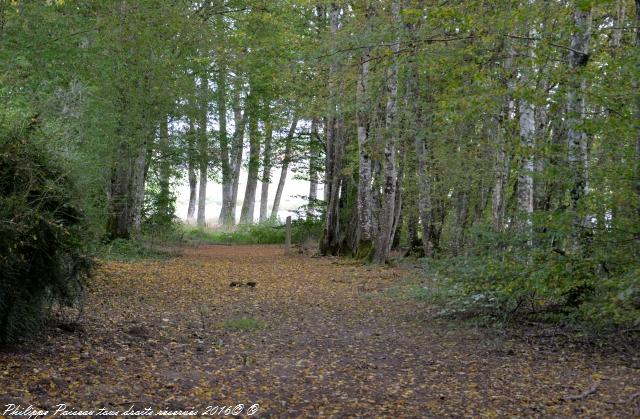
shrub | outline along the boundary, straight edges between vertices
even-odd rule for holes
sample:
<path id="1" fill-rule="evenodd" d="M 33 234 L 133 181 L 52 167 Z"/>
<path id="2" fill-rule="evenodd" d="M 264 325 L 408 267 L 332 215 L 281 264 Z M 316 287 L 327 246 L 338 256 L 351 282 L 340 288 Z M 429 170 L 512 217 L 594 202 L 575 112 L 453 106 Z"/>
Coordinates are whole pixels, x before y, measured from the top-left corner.
<path id="1" fill-rule="evenodd" d="M 535 316 L 539 319 L 585 326 L 596 329 L 629 327 L 634 328 L 640 326 L 640 271 L 631 251 L 627 248 L 603 250 L 593 245 L 591 251 L 585 254 L 574 254 L 562 251 L 553 245 L 544 245 L 539 243 L 553 243 L 541 233 L 533 241 L 540 244 L 527 249 L 517 244 L 523 238 L 506 234 L 498 238 L 494 232 L 483 237 L 478 233 L 474 249 L 463 256 L 426 261 L 426 274 L 431 279 L 430 283 L 414 292 L 415 297 L 436 302 L 444 307 L 443 313 L 471 313 L 490 314 L 502 320 L 523 316 Z"/>
<path id="2" fill-rule="evenodd" d="M 76 203 L 73 183 L 58 162 L 35 137 L 35 127 L 15 129 L 1 135 L 0 140 L 0 342 L 9 342 L 32 333 L 40 327 L 53 304 L 70 305 L 78 301 L 92 267 L 92 261 L 87 255 L 87 242 L 83 234 L 83 215 Z"/>
<path id="3" fill-rule="evenodd" d="M 164 259 L 170 256 L 169 252 L 155 249 L 147 245 L 140 240 L 128 239 L 116 239 L 102 246 L 100 254 L 102 258 L 106 260 L 125 261 L 133 261 L 147 259 Z"/>

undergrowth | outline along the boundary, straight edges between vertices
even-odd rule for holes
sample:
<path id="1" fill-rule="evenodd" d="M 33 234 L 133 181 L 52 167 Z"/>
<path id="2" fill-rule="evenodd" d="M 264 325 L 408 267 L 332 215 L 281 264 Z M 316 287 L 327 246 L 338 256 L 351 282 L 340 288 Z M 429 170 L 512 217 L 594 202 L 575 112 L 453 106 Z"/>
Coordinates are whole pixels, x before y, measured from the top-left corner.
<path id="1" fill-rule="evenodd" d="M 412 297 L 432 304 L 439 309 L 439 315 L 482 319 L 505 324 L 517 324 L 523 322 L 540 322 L 597 333 L 608 331 L 636 334 L 640 331 L 640 267 L 633 257 L 633 249 L 621 246 L 602 248 L 593 245 L 579 254 L 574 254 L 552 246 L 544 246 L 544 241 L 539 237 L 534 243 L 543 243 L 528 249 L 513 245 L 517 237 L 492 237 L 490 245 L 484 237 L 476 237 L 476 247 L 466 254 L 456 257 L 442 257 L 438 259 L 423 259 L 422 279 L 408 289 Z"/>
<path id="2" fill-rule="evenodd" d="M 285 242 L 286 232 L 285 225 L 278 221 L 268 221 L 263 223 L 253 224 L 245 224 L 236 226 L 231 229 L 183 226 L 183 236 L 185 240 L 199 243 L 222 244 L 281 244 Z M 319 237 L 322 226 L 321 222 L 314 220 L 299 219 L 292 222 L 292 243 L 297 243 L 316 240 Z"/>

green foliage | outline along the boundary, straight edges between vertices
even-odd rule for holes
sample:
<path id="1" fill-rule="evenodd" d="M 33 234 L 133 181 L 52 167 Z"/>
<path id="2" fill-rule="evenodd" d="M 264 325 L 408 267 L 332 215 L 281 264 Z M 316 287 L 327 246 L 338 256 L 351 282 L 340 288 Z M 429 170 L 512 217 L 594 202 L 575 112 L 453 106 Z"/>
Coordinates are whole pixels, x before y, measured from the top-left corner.
<path id="1" fill-rule="evenodd" d="M 205 228 L 185 227 L 185 232 L 184 236 L 186 240 L 190 240 L 207 243 L 218 244 L 275 244 L 284 243 L 285 237 L 284 227 L 278 223 L 270 222 L 255 224 L 240 225 L 231 230 L 227 229 L 217 229 Z"/>
<path id="2" fill-rule="evenodd" d="M 92 261 L 87 252 L 87 238 L 84 233 L 84 216 L 78 205 L 77 193 L 73 181 L 59 162 L 60 157 L 47 151 L 46 144 L 36 139 L 37 133 L 34 121 L 31 126 L 24 128 L 14 128 L 0 132 L 0 273 L 0 341 L 7 342 L 32 334 L 41 326 L 51 307 L 55 303 L 69 305 L 76 303 L 81 295 L 92 268 Z"/>
<path id="3" fill-rule="evenodd" d="M 245 224 L 239 225 L 232 229 L 214 228 L 204 228 L 184 226 L 184 239 L 198 242 L 216 244 L 283 244 L 285 241 L 286 230 L 285 225 L 278 221 L 272 220 L 257 224 Z M 292 243 L 300 243 L 317 240 L 322 229 L 322 221 L 311 219 L 301 219 L 292 221 Z"/>
<path id="4" fill-rule="evenodd" d="M 153 249 L 146 243 L 141 240 L 136 240 L 132 239 L 128 240 L 124 239 L 115 239 L 104 245 L 100 249 L 100 257 L 106 260 L 131 261 L 147 259 L 163 259 L 170 256 L 167 252 Z"/>
<path id="5" fill-rule="evenodd" d="M 567 322 L 593 328 L 626 327 L 640 325 L 640 271 L 624 249 L 604 254 L 572 255 L 552 246 L 538 246 L 530 249 L 522 245 L 522 238 L 510 234 L 498 235 L 488 231 L 486 237 L 477 240 L 475 251 L 458 257 L 449 257 L 425 263 L 427 276 L 433 280 L 428 285 L 417 289 L 413 296 L 420 299 L 427 299 L 442 305 L 445 313 L 479 312 L 493 315 L 501 319 L 514 319 L 523 316 L 536 316 L 540 319 Z M 549 233 L 537 236 L 537 241 L 542 241 Z"/>

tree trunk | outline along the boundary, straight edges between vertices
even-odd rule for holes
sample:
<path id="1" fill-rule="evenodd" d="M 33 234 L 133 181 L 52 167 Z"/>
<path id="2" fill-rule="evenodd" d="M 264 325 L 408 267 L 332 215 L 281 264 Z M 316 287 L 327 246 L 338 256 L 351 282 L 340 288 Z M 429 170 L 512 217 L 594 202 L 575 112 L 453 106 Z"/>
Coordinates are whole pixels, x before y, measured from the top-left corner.
<path id="1" fill-rule="evenodd" d="M 533 152 L 535 133 L 535 109 L 531 104 L 524 100 L 520 100 L 519 104 L 520 116 L 520 142 L 522 153 L 522 162 L 518 176 L 517 202 L 520 214 L 523 218 L 519 231 L 527 237 L 527 241 L 530 246 L 531 242 L 531 233 L 534 196 L 533 181 L 534 163 L 533 156 Z"/>
<path id="2" fill-rule="evenodd" d="M 260 222 L 266 221 L 268 217 L 268 192 L 271 179 L 272 153 L 271 147 L 272 139 L 272 125 L 269 114 L 267 111 L 267 116 L 265 122 L 265 143 L 263 155 L 263 172 L 261 180 L 262 186 L 260 202 L 260 214 L 259 218 Z"/>
<path id="3" fill-rule="evenodd" d="M 170 149 L 168 121 L 168 117 L 166 115 L 160 122 L 159 150 L 160 154 L 159 171 L 159 191 L 156 206 L 156 210 L 159 216 L 159 220 L 164 224 L 170 223 L 173 218 L 173 209 L 171 192 L 170 187 L 171 165 L 171 161 L 169 157 Z"/>
<path id="4" fill-rule="evenodd" d="M 372 171 L 369 140 L 369 118 L 370 110 L 368 105 L 370 101 L 368 95 L 370 48 L 366 48 L 363 53 L 360 62 L 356 91 L 357 127 L 359 162 L 358 195 L 357 207 L 358 221 L 356 254 L 358 258 L 370 258 L 373 245 L 374 229 L 372 207 L 373 203 L 372 196 Z M 369 19 L 369 9 L 365 11 L 366 19 Z"/>
<path id="5" fill-rule="evenodd" d="M 635 114 L 634 116 L 637 130 L 640 131 L 640 94 L 638 94 L 640 87 L 640 80 L 637 79 L 640 74 L 640 58 L 638 58 L 640 51 L 640 0 L 635 0 L 636 12 L 636 37 L 635 41 L 636 57 L 636 67 L 634 84 L 636 93 Z M 635 158 L 635 192 L 637 196 L 638 207 L 636 209 L 636 213 L 638 217 L 637 224 L 640 225 L 640 132 L 636 132 L 636 145 L 635 149 L 636 153 Z"/>
<path id="6" fill-rule="evenodd" d="M 134 236 L 139 235 L 141 231 L 142 215 L 142 211 L 144 202 L 145 184 L 145 164 L 147 151 L 146 142 L 144 142 L 139 148 L 134 160 L 133 159 L 131 192 L 131 231 Z"/>
<path id="7" fill-rule="evenodd" d="M 330 149 L 329 144 L 329 123 L 328 118 L 324 117 L 323 120 L 323 128 L 325 135 L 324 149 L 325 153 L 324 172 L 325 186 L 323 190 L 323 201 L 328 204 L 329 198 L 329 189 L 327 184 L 329 177 L 330 161 L 328 157 Z"/>
<path id="8" fill-rule="evenodd" d="M 507 128 L 515 113 L 515 105 L 512 98 L 515 87 L 514 79 L 515 75 L 513 71 L 513 59 L 515 52 L 511 46 L 507 45 L 505 49 L 508 55 L 503 65 L 506 81 L 505 85 L 507 92 L 506 98 L 495 124 L 495 135 L 496 153 L 494 170 L 495 176 L 495 181 L 492 194 L 492 223 L 493 229 L 497 232 L 503 232 L 505 227 L 505 220 L 507 203 L 506 200 L 506 190 L 509 179 L 511 160 L 507 150 Z"/>
<path id="9" fill-rule="evenodd" d="M 195 142 L 195 138 L 196 134 L 194 125 L 193 118 L 189 118 L 189 123 L 190 127 L 187 135 L 188 147 L 187 151 L 188 167 L 189 197 L 187 220 L 189 224 L 193 224 L 195 221 L 195 213 L 197 198 L 197 180 L 196 167 L 197 161 L 196 156 L 197 154 Z"/>
<path id="10" fill-rule="evenodd" d="M 391 234 L 390 243 L 391 241 L 391 250 L 398 248 L 400 243 L 400 232 L 402 221 L 403 197 L 402 190 L 402 186 L 404 178 L 404 171 L 406 156 L 406 149 L 403 143 L 400 143 L 400 152 L 401 158 L 398 166 L 396 182 L 395 206 L 395 212 Z"/>
<path id="11" fill-rule="evenodd" d="M 324 229 L 320 244 L 320 253 L 324 255 L 337 254 L 341 251 L 340 224 L 339 213 L 340 193 L 342 178 L 341 174 L 343 163 L 343 156 L 345 147 L 342 123 L 342 119 L 338 114 L 337 104 L 338 100 L 338 90 L 336 85 L 338 69 L 338 62 L 335 55 L 330 64 L 328 85 L 329 97 L 329 109 L 326 121 L 326 134 L 327 138 L 326 153 L 325 186 L 325 194 L 326 208 Z M 332 44 L 335 50 L 337 42 L 336 38 L 339 24 L 340 9 L 336 3 L 332 3 L 329 15 Z"/>
<path id="12" fill-rule="evenodd" d="M 571 42 L 571 49 L 569 56 L 570 75 L 571 79 L 567 88 L 567 125 L 568 147 L 568 162 L 571 173 L 571 209 L 573 220 L 570 242 L 570 248 L 575 251 L 579 251 L 584 243 L 581 238 L 584 225 L 584 218 L 579 215 L 579 207 L 588 187 L 587 182 L 588 177 L 587 168 L 587 137 L 581 126 L 585 116 L 585 101 L 584 97 L 585 81 L 580 71 L 587 65 L 589 57 L 588 53 L 591 23 L 591 11 L 578 8 L 574 12 L 574 21 L 575 27 Z"/>
<path id="13" fill-rule="evenodd" d="M 539 153 L 539 151 L 543 151 L 549 143 L 549 123 L 548 110 L 547 106 L 543 104 L 535 107 L 535 120 L 536 126 L 535 143 L 534 147 L 536 151 L 535 168 L 535 172 L 542 178 L 547 178 L 543 175 L 546 169 L 550 158 L 544 153 Z M 546 181 L 534 182 L 534 210 L 540 210 L 544 208 L 546 196 Z M 548 78 L 544 77 L 541 81 L 538 89 L 544 92 L 548 92 L 549 82 Z"/>
<path id="14" fill-rule="evenodd" d="M 626 15 L 626 11 L 625 4 L 626 0 L 616 0 L 616 15 L 614 23 L 614 27 L 612 31 L 611 46 L 616 49 L 620 47 L 623 34 L 623 29 L 625 22 Z"/>
<path id="15" fill-rule="evenodd" d="M 391 48 L 393 55 L 393 62 L 386 72 L 386 88 L 387 100 L 385 112 L 385 131 L 382 137 L 384 142 L 383 171 L 383 197 L 379 214 L 378 229 L 373 256 L 373 261 L 377 263 L 385 263 L 388 259 L 392 243 L 396 213 L 400 209 L 395 207 L 396 203 L 397 169 L 396 160 L 398 131 L 397 126 L 398 60 L 397 56 L 400 49 L 400 40 L 397 36 L 395 41 Z M 400 17 L 400 5 L 398 0 L 394 0 L 391 6 L 392 18 L 394 25 L 398 24 Z"/>
<path id="16" fill-rule="evenodd" d="M 119 127 L 120 144 L 113 166 L 108 196 L 109 208 L 106 230 L 107 237 L 111 240 L 120 238 L 128 239 L 139 232 L 141 223 L 142 207 L 144 196 L 145 179 L 144 174 L 147 146 L 146 140 L 137 145 L 131 145 L 124 137 L 132 134 Z"/>
<path id="17" fill-rule="evenodd" d="M 317 200 L 318 178 L 318 172 L 316 166 L 319 156 L 317 150 L 318 145 L 320 142 L 320 138 L 318 130 L 318 120 L 314 118 L 311 125 L 310 142 L 309 174 L 310 183 L 309 190 L 307 213 L 307 218 L 314 216 L 314 212 Z"/>
<path id="18" fill-rule="evenodd" d="M 1 38 L 4 34 L 6 7 L 7 0 L 0 0 L 0 36 Z"/>
<path id="19" fill-rule="evenodd" d="M 259 177 L 260 139 L 258 125 L 257 99 L 253 91 L 247 100 L 248 101 L 249 123 L 249 140 L 250 146 L 248 168 L 248 176 L 243 203 L 241 211 L 240 224 L 248 224 L 253 223 L 254 219 L 255 199 L 257 189 L 258 175 Z"/>
<path id="20" fill-rule="evenodd" d="M 464 247 L 464 243 L 468 214 L 468 205 L 469 195 L 467 190 L 459 190 L 455 193 L 456 199 L 456 208 L 454 224 L 452 252 L 454 256 L 460 256 Z"/>
<path id="21" fill-rule="evenodd" d="M 206 205 L 206 192 L 208 176 L 209 157 L 209 148 L 207 128 L 208 112 L 207 113 L 208 103 L 208 80 L 205 76 L 200 78 L 200 97 L 198 121 L 198 134 L 199 186 L 198 201 L 197 224 L 200 228 L 206 225 L 205 211 Z"/>
<path id="22" fill-rule="evenodd" d="M 233 226 L 236 221 L 236 207 L 238 188 L 244 141 L 244 132 L 246 124 L 246 119 L 249 114 L 245 111 L 243 115 L 240 100 L 240 84 L 237 79 L 235 88 L 234 86 L 233 104 L 234 119 L 235 129 L 232 140 L 232 145 L 231 155 L 227 157 L 230 171 L 230 177 L 223 184 L 223 199 L 221 211 L 219 219 L 224 226 Z"/>
<path id="23" fill-rule="evenodd" d="M 109 200 L 109 212 L 106 229 L 109 240 L 120 239 L 129 239 L 131 235 L 131 215 L 130 200 L 131 174 L 132 164 L 128 148 L 126 141 L 122 140 L 112 171 L 108 196 Z"/>
<path id="24" fill-rule="evenodd" d="M 229 145 L 227 127 L 227 113 L 226 100 L 227 92 L 226 67 L 221 59 L 219 65 L 217 80 L 217 93 L 216 98 L 217 104 L 219 131 L 220 155 L 222 178 L 222 205 L 221 212 L 218 223 L 224 226 L 232 225 L 233 223 L 229 218 L 227 211 L 231 197 L 232 172 L 229 157 Z M 220 17 L 217 24 L 222 24 L 222 20 Z"/>
<path id="25" fill-rule="evenodd" d="M 285 151 L 281 168 L 280 178 L 278 183 L 271 214 L 271 219 L 277 219 L 280 204 L 284 187 L 289 165 L 291 158 L 293 137 L 297 126 L 298 120 L 297 116 L 294 115 L 289 131 L 286 138 Z"/>
<path id="26" fill-rule="evenodd" d="M 242 164 L 242 160 L 244 145 L 244 133 L 247 122 L 248 116 L 246 113 L 240 118 L 234 118 L 240 121 L 239 127 L 234 134 L 234 141 L 233 170 L 232 172 L 233 176 L 230 193 L 231 193 L 231 198 L 228 202 L 228 217 L 231 221 L 231 225 L 235 224 L 236 218 L 236 211 L 239 185 L 239 181 Z"/>

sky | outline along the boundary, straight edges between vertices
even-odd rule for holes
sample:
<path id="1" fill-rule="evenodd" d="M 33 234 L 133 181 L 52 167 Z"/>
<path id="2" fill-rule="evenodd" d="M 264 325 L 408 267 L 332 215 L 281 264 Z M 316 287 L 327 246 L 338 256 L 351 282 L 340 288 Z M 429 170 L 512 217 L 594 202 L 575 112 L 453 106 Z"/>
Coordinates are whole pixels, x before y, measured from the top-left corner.
<path id="1" fill-rule="evenodd" d="M 297 175 L 292 171 L 290 166 L 285 183 L 277 217 L 283 220 L 289 215 L 295 218 L 295 213 L 291 212 L 296 210 L 303 205 L 307 205 L 307 200 L 301 197 L 309 195 L 309 181 L 293 178 Z M 210 179 L 207 184 L 207 195 L 205 213 L 206 225 L 211 226 L 218 225 L 218 219 L 222 203 L 222 185 Z M 186 222 L 189 197 L 189 189 L 187 177 L 185 175 L 182 183 L 176 186 L 176 216 Z M 245 191 L 248 174 L 245 167 L 241 169 L 236 214 L 236 222 L 239 219 Z M 271 172 L 271 182 L 269 192 L 268 214 L 270 215 L 276 190 L 280 175 L 280 167 L 274 167 Z M 175 120 L 170 123 L 171 132 L 184 132 L 189 128 L 185 120 Z M 262 182 L 259 181 L 257 186 L 254 218 L 257 222 L 259 217 Z M 220 129 L 214 114 L 209 114 L 207 118 L 207 130 L 211 132 Z M 298 130 L 310 130 L 310 121 L 299 120 L 297 126 Z M 232 134 L 235 128 L 233 118 L 227 118 L 227 127 Z M 288 128 L 288 122 L 283 125 L 281 132 L 274 132 L 274 142 L 277 135 L 285 135 Z M 318 197 L 323 197 L 323 183 L 318 183 Z M 244 144 L 243 157 L 249 152 L 248 144 Z M 209 86 L 214 91 L 214 84 Z M 262 168 L 259 173 L 262 175 Z"/>

